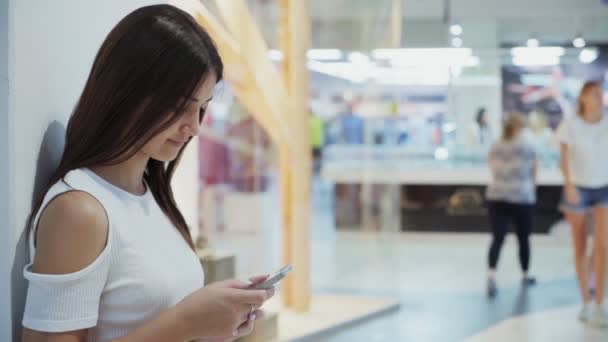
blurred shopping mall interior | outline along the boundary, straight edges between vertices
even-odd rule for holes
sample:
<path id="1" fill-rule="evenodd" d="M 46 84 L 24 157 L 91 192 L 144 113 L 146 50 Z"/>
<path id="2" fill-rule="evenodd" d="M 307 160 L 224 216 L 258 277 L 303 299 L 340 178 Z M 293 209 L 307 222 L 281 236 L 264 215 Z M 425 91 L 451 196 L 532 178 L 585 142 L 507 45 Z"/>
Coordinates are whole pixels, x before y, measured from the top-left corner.
<path id="1" fill-rule="evenodd" d="M 191 228 L 208 282 L 275 271 L 288 262 L 295 268 L 278 286 L 278 295 L 266 306 L 267 316 L 244 341 L 538 341 L 591 342 L 608 341 L 608 329 L 581 322 L 577 317 L 582 305 L 576 276 L 572 230 L 559 208 L 564 186 L 557 129 L 565 118 L 577 115 L 580 89 L 589 80 L 600 81 L 604 113 L 608 113 L 608 0 L 176 0 L 167 2 L 189 11 L 217 42 L 226 66 L 224 81 L 217 85 L 196 140 L 185 154 L 174 184 L 175 197 Z M 32 199 L 59 160 L 65 127 L 99 45 L 111 27 L 131 10 L 157 1 L 140 0 L 76 1 L 0 0 L 0 161 L 0 281 L 0 342 L 17 337 L 26 286 L 20 272 L 26 261 L 23 227 Z M 486 188 L 494 179 L 487 157 L 492 146 L 503 138 L 503 123 L 516 112 L 528 121 L 522 134 L 533 147 L 537 159 L 530 242 L 529 276 L 534 276 L 535 285 L 523 283 L 516 227 L 509 227 L 493 282 L 498 292 L 489 293 L 488 252 L 493 237 Z M 588 247 L 594 241 L 591 226 Z"/>

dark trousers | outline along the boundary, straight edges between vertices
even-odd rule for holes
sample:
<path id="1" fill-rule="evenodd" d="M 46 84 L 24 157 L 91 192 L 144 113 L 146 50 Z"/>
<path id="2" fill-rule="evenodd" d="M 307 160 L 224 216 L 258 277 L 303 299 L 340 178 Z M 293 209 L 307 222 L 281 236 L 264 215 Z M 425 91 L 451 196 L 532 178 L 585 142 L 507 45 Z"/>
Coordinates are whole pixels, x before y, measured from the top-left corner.
<path id="1" fill-rule="evenodd" d="M 525 272 L 528 270 L 530 258 L 530 248 L 529 237 L 532 228 L 533 212 L 533 205 L 529 204 L 518 204 L 501 201 L 489 201 L 489 216 L 493 237 L 489 252 L 488 262 L 490 269 L 496 269 L 501 248 L 508 230 L 509 223 L 513 223 L 517 237 L 519 246 L 519 256 L 521 268 Z"/>

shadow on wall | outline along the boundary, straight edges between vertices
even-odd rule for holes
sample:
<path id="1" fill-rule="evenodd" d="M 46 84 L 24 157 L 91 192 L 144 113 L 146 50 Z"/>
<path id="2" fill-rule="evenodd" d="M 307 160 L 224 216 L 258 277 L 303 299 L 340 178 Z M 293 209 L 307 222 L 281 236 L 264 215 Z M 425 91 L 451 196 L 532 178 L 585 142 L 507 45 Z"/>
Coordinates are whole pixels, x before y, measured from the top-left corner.
<path id="1" fill-rule="evenodd" d="M 64 125 L 57 121 L 53 121 L 46 130 L 38 155 L 34 183 L 34 188 L 32 196 L 32 206 L 47 184 L 52 174 L 59 164 L 65 143 L 65 137 L 66 129 Z M 29 260 L 27 242 L 27 227 L 24 227 L 15 248 L 15 257 L 11 272 L 12 282 L 13 341 L 21 341 L 21 324 L 25 302 L 25 298 L 27 285 L 23 277 L 23 269 Z"/>

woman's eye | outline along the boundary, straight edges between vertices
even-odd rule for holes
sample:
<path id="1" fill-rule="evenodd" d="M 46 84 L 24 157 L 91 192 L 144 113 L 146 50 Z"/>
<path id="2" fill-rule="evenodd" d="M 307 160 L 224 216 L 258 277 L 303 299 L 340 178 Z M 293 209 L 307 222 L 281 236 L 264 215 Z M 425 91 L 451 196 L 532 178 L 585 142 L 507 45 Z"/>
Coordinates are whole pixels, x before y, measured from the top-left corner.
<path id="1" fill-rule="evenodd" d="M 202 120 L 204 115 L 207 109 L 207 106 L 204 107 L 199 109 L 199 120 L 203 121 Z"/>

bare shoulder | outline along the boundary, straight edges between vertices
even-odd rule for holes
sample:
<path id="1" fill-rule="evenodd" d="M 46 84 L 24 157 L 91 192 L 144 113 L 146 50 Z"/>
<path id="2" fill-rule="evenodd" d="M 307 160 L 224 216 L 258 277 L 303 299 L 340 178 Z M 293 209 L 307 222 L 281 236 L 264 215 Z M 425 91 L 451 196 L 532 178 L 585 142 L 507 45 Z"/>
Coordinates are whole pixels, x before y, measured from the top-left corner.
<path id="1" fill-rule="evenodd" d="M 36 251 L 32 271 L 36 273 L 47 274 L 63 274 L 72 273 L 84 268 L 93 262 L 102 252 L 106 245 L 108 236 L 108 220 L 105 210 L 98 200 L 86 193 L 79 191 L 70 191 L 57 196 L 44 208 L 40 217 L 36 233 Z"/>

